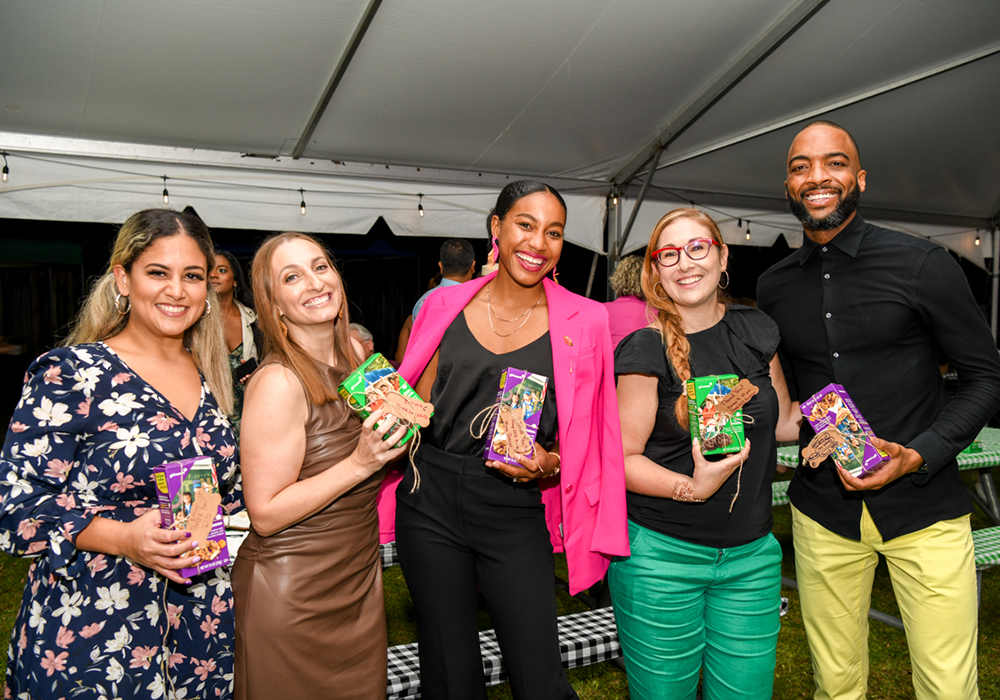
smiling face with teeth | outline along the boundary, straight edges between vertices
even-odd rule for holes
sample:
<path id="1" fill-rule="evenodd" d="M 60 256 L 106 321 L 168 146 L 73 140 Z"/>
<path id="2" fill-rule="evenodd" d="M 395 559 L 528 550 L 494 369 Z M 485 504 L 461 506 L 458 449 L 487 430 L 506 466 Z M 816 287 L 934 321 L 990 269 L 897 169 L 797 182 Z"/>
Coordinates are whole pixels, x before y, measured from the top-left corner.
<path id="1" fill-rule="evenodd" d="M 786 195 L 790 209 L 803 224 L 806 234 L 817 243 L 824 244 L 830 241 L 853 219 L 860 196 L 866 185 L 866 172 L 860 169 L 860 158 L 851 136 L 841 128 L 826 123 L 814 123 L 803 130 L 796 136 L 789 151 L 787 164 Z"/>
<path id="2" fill-rule="evenodd" d="M 719 282 L 728 262 L 728 246 L 721 244 L 712 248 L 707 256 L 700 260 L 693 260 L 683 251 L 679 256 L 677 264 L 669 267 L 651 266 L 650 270 L 655 270 L 664 291 L 674 303 L 683 319 L 691 312 L 714 312 L 718 299 Z M 682 217 L 676 219 L 664 227 L 657 238 L 655 245 L 656 249 L 670 246 L 682 248 L 695 239 L 716 239 L 710 229 L 693 218 Z"/>
<path id="3" fill-rule="evenodd" d="M 196 323 L 206 309 L 208 262 L 199 244 L 182 230 L 178 233 L 155 240 L 134 260 L 128 272 L 121 264 L 113 268 L 118 292 L 129 299 L 129 313 L 128 326 L 131 332 L 138 332 L 155 337 L 182 338 L 185 331 Z"/>
<path id="4" fill-rule="evenodd" d="M 271 261 L 271 269 L 274 288 L 274 300 L 283 321 L 291 334 L 298 327 L 335 322 L 343 306 L 343 287 L 339 274 L 322 249 L 310 240 L 303 238 L 294 238 L 283 243 L 275 249 Z"/>
<path id="5" fill-rule="evenodd" d="M 530 287 L 538 284 L 557 264 L 562 251 L 566 212 L 557 197 L 546 191 L 540 191 L 521 197 L 509 208 L 502 220 L 495 215 L 491 222 L 491 230 L 498 239 L 500 268 L 503 273 L 521 286 Z"/>

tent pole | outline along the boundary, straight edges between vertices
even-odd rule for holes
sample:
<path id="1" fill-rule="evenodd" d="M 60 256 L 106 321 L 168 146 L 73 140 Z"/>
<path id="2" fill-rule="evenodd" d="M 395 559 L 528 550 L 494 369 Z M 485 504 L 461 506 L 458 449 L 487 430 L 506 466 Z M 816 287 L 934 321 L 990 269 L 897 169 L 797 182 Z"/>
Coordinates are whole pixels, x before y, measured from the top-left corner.
<path id="1" fill-rule="evenodd" d="M 621 237 L 620 243 L 616 246 L 614 255 L 615 263 L 621 257 L 621 253 L 630 233 L 638 212 L 643 203 L 652 180 L 655 176 L 658 164 L 664 150 L 660 148 L 655 153 L 650 164 L 648 175 L 641 189 L 627 224 Z"/>
<path id="2" fill-rule="evenodd" d="M 991 272 L 992 280 L 991 317 L 991 327 L 995 343 L 997 339 L 998 329 L 998 297 L 1000 297 L 1000 277 L 998 277 L 998 258 L 1000 258 L 1000 237 L 996 227 L 991 231 L 992 245 L 992 268 Z"/>
<path id="3" fill-rule="evenodd" d="M 617 264 L 620 248 L 619 240 L 621 229 L 622 207 L 623 197 L 619 194 L 619 204 L 614 204 L 613 197 L 609 204 L 607 222 L 608 235 L 606 280 L 609 280 Z M 609 281 L 606 281 L 606 299 L 611 302 L 616 298 Z"/>

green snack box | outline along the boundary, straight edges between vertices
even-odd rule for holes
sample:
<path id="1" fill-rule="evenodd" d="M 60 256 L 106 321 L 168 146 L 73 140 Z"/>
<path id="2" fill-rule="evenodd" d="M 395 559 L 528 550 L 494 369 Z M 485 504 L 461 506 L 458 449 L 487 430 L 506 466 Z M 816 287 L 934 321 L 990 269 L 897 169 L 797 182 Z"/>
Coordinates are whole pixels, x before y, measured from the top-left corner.
<path id="1" fill-rule="evenodd" d="M 744 444 L 744 433 L 741 409 L 737 410 L 728 421 L 716 410 L 716 404 L 740 382 L 736 375 L 728 374 L 702 377 L 695 377 L 686 381 L 685 386 L 688 402 L 690 429 L 692 438 L 700 441 L 702 453 L 706 455 L 735 453 L 740 451 Z"/>
<path id="2" fill-rule="evenodd" d="M 412 439 L 420 424 L 426 424 L 426 420 L 433 414 L 430 405 L 423 402 L 418 395 L 381 354 L 375 353 L 356 370 L 347 376 L 337 389 L 352 408 L 356 409 L 363 420 L 379 408 L 384 408 L 385 412 L 409 422 L 406 434 L 397 445 L 405 445 Z M 383 439 L 387 438 L 394 431 L 390 430 Z"/>
<path id="3" fill-rule="evenodd" d="M 962 450 L 962 453 L 967 454 L 972 454 L 981 453 L 984 451 L 982 443 L 975 439 L 969 446 Z"/>

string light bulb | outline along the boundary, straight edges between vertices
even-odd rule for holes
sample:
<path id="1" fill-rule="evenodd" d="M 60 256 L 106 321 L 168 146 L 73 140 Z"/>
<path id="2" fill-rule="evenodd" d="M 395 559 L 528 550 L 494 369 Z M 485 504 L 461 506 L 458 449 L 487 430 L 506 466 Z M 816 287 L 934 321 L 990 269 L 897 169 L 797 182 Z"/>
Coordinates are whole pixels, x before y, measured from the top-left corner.
<path id="1" fill-rule="evenodd" d="M 751 240 L 750 222 L 748 220 L 747 224 L 746 233 L 745 237 L 747 241 Z"/>
<path id="2" fill-rule="evenodd" d="M 424 216 L 424 209 L 422 205 L 422 199 L 423 195 L 422 193 L 418 193 L 419 200 L 418 207 L 418 213 L 421 218 L 425 217 Z"/>
<path id="3" fill-rule="evenodd" d="M 167 177 L 165 174 L 162 178 L 164 183 L 164 188 L 162 193 L 163 197 L 163 204 L 169 204 L 169 194 L 166 185 Z"/>
<path id="4" fill-rule="evenodd" d="M 975 239 L 975 245 L 980 247 L 981 243 L 981 239 L 979 234 L 979 230 L 977 228 L 977 235 Z"/>
<path id="5" fill-rule="evenodd" d="M 614 206 L 617 206 L 619 201 L 618 197 L 618 193 L 616 188 L 615 187 L 612 191 L 612 202 Z"/>
<path id="6" fill-rule="evenodd" d="M 7 182 L 8 179 L 9 169 L 7 161 L 7 152 L 2 152 L 4 163 L 2 170 L 2 182 Z"/>
<path id="7" fill-rule="evenodd" d="M 306 215 L 306 204 L 304 200 L 304 189 L 300 188 L 299 190 L 301 198 L 300 205 L 300 212 L 302 216 Z"/>

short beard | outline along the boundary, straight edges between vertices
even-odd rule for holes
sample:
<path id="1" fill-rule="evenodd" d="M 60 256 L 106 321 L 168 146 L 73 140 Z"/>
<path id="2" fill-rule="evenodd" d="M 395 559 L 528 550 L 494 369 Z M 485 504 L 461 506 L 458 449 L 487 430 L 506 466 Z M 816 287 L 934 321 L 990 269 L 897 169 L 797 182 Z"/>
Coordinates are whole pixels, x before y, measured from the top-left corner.
<path id="1" fill-rule="evenodd" d="M 790 195 L 786 197 L 787 204 L 790 211 L 802 224 L 806 231 L 826 231 L 835 229 L 841 226 L 853 215 L 857 208 L 861 197 L 861 191 L 857 184 L 845 197 L 840 200 L 833 211 L 823 218 L 816 218 L 809 214 L 801 200 L 794 199 Z"/>

